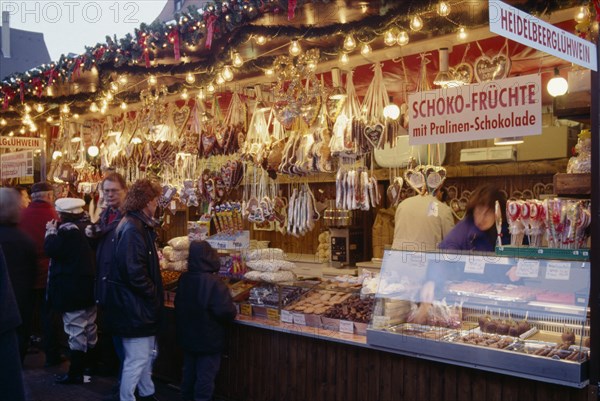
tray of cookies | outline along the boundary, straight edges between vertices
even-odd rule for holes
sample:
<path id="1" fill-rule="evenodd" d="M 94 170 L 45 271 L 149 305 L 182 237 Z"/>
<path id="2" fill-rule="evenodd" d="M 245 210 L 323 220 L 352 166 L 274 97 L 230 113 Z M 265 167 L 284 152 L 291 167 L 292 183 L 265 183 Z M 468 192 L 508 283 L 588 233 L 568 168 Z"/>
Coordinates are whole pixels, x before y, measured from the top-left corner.
<path id="1" fill-rule="evenodd" d="M 457 330 L 442 327 L 423 325 L 411 323 L 403 323 L 387 328 L 386 330 L 394 333 L 411 336 L 437 340 L 441 340 L 447 338 L 447 337 L 456 335 Z"/>

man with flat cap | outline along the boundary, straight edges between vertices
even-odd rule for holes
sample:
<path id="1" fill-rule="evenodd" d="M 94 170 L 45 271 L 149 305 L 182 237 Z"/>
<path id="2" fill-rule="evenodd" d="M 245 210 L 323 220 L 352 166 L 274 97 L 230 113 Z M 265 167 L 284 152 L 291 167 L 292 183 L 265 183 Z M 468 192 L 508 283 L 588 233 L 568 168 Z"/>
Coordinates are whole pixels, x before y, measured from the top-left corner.
<path id="1" fill-rule="evenodd" d="M 48 182 L 37 182 L 31 188 L 31 203 L 23 210 L 19 227 L 24 232 L 35 242 L 38 262 L 38 269 L 34 285 L 34 311 L 33 316 L 40 316 L 44 351 L 46 355 L 46 366 L 52 366 L 61 363 L 57 334 L 57 326 L 61 326 L 57 316 L 52 313 L 46 302 L 46 290 L 49 260 L 44 251 L 44 240 L 46 229 L 46 223 L 52 220 L 59 219 L 53 204 L 55 195 L 53 188 Z M 37 323 L 33 327 L 38 327 Z"/>

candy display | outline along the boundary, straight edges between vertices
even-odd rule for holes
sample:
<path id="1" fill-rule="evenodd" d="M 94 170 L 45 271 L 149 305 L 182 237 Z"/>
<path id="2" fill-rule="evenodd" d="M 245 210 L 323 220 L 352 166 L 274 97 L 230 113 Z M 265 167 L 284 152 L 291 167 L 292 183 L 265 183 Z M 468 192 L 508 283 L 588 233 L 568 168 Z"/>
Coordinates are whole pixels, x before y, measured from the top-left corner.
<path id="1" fill-rule="evenodd" d="M 362 299 L 357 295 L 353 295 L 341 303 L 335 304 L 322 315 L 326 317 L 362 323 L 369 323 L 372 317 L 374 302 L 374 298 L 369 296 Z"/>
<path id="2" fill-rule="evenodd" d="M 577 155 L 570 158 L 567 167 L 567 173 L 572 174 L 587 173 L 591 173 L 591 148 L 592 144 L 591 137 L 591 131 L 588 129 L 582 129 L 578 136 L 578 141 L 575 147 L 575 151 Z"/>
<path id="3" fill-rule="evenodd" d="M 245 265 L 241 256 L 239 252 L 236 252 L 225 255 L 221 255 L 220 258 L 221 263 L 220 267 L 219 274 L 223 276 L 241 278 L 247 271 Z"/>
<path id="4" fill-rule="evenodd" d="M 305 288 L 288 286 L 262 286 L 258 287 L 255 287 L 250 290 L 249 302 L 254 305 L 261 305 L 273 307 L 279 307 L 280 294 L 281 296 L 281 307 L 285 307 L 306 293 L 309 289 Z"/>
<path id="5" fill-rule="evenodd" d="M 291 305 L 285 308 L 287 310 L 299 312 L 307 314 L 323 314 L 332 306 L 343 302 L 353 295 L 349 293 L 323 290 L 319 290 L 309 293 L 306 297 Z"/>

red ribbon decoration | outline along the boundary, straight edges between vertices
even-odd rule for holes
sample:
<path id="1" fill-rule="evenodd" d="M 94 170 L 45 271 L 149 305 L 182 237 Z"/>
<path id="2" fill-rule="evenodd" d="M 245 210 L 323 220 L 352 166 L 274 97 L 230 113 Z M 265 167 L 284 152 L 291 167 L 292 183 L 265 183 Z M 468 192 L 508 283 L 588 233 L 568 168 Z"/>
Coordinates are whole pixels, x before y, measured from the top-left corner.
<path id="1" fill-rule="evenodd" d="M 32 80 L 32 82 L 33 86 L 36 92 L 37 97 L 39 98 L 42 96 L 43 88 L 42 82 L 41 78 L 37 77 Z"/>
<path id="2" fill-rule="evenodd" d="M 594 0 L 593 3 L 596 13 L 596 21 L 599 22 L 600 22 L 600 0 Z"/>
<path id="3" fill-rule="evenodd" d="M 179 61 L 181 57 L 180 52 L 180 39 L 179 32 L 177 27 L 173 27 L 168 36 L 169 41 L 173 44 L 174 50 L 174 56 L 176 61 Z"/>
<path id="4" fill-rule="evenodd" d="M 140 32 L 139 35 L 138 40 L 138 44 L 141 46 L 144 59 L 145 59 L 145 64 L 146 68 L 150 68 L 150 61 L 149 54 L 147 46 L 147 37 L 144 33 Z"/>
<path id="5" fill-rule="evenodd" d="M 212 14 L 208 16 L 207 21 L 207 34 L 206 41 L 205 45 L 206 49 L 211 49 L 213 37 L 214 37 L 214 29 L 215 29 L 214 25 L 217 19 L 217 15 Z"/>
<path id="6" fill-rule="evenodd" d="M 24 103 L 24 89 L 25 83 L 22 81 L 19 82 L 20 92 L 20 97 L 21 103 Z"/>
<path id="7" fill-rule="evenodd" d="M 80 68 L 83 61 L 83 57 L 78 57 L 75 61 L 75 65 L 71 76 L 71 80 L 72 82 L 75 77 L 75 75 L 78 79 L 80 76 Z"/>
<path id="8" fill-rule="evenodd" d="M 295 15 L 295 9 L 297 5 L 297 0 L 288 0 L 288 21 L 290 21 L 294 19 Z"/>
<path id="9" fill-rule="evenodd" d="M 106 48 L 102 47 L 101 47 L 97 49 L 93 54 L 96 60 L 97 60 L 101 59 L 106 51 Z"/>
<path id="10" fill-rule="evenodd" d="M 8 108 L 9 102 L 11 101 L 15 94 L 15 92 L 9 87 L 3 87 L 2 89 L 2 93 L 4 93 L 3 110 L 9 109 Z"/>
<path id="11" fill-rule="evenodd" d="M 44 72 L 43 75 L 48 78 L 48 82 L 47 85 L 50 86 L 53 84 L 53 80 L 56 78 L 58 78 L 58 72 L 56 69 L 52 69 Z"/>

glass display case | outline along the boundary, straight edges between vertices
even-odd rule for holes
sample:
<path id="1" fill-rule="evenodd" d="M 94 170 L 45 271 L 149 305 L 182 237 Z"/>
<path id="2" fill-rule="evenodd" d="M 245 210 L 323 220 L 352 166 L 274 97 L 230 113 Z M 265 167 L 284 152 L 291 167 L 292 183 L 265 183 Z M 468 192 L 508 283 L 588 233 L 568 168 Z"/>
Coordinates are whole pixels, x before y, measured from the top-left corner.
<path id="1" fill-rule="evenodd" d="M 589 336 L 588 305 L 590 282 L 590 261 L 532 259 L 498 256 L 494 254 L 437 252 L 433 253 L 385 250 L 372 320 L 367 331 L 367 342 L 372 346 L 405 354 L 454 364 L 576 387 L 584 387 L 588 382 Z"/>

